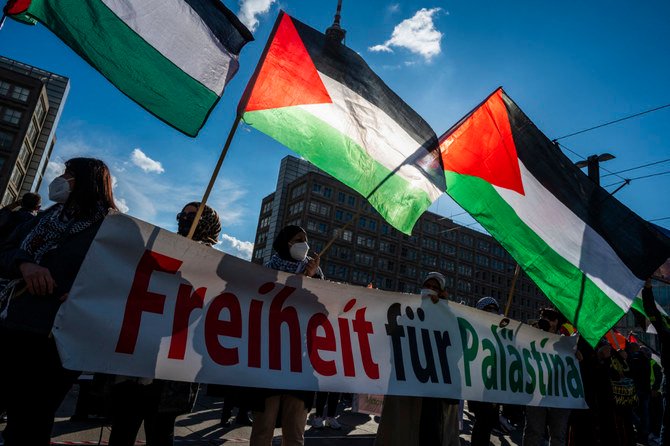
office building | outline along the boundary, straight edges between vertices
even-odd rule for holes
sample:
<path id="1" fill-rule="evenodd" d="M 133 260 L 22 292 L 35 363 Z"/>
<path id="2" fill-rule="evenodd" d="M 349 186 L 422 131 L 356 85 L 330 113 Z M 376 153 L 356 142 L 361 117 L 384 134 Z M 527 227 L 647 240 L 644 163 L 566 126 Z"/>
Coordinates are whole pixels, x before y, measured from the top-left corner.
<path id="1" fill-rule="evenodd" d="M 504 308 L 515 269 L 516 263 L 491 236 L 457 224 L 451 220 L 431 212 L 425 212 L 415 226 L 411 237 L 394 229 L 356 192 L 303 160 L 287 155 L 281 163 L 276 191 L 262 200 L 252 260 L 257 263 L 265 263 L 271 256 L 274 237 L 283 226 L 290 224 L 302 226 L 307 232 L 311 248 L 317 252 L 321 252 L 335 233 L 339 236 L 322 258 L 321 265 L 327 279 L 364 286 L 371 284 L 380 289 L 403 292 L 418 293 L 423 276 L 432 271 L 440 271 L 447 277 L 450 299 L 472 306 L 482 296 L 494 296 Z M 537 318 L 538 310 L 550 302 L 525 274 L 521 273 L 517 281 L 510 317 L 524 321 Z"/>
<path id="2" fill-rule="evenodd" d="M 55 143 L 55 132 L 69 89 L 69 79 L 65 77 L 7 58 L 0 56 L 0 205 L 4 206 L 15 201 L 25 193 L 38 190 Z"/>

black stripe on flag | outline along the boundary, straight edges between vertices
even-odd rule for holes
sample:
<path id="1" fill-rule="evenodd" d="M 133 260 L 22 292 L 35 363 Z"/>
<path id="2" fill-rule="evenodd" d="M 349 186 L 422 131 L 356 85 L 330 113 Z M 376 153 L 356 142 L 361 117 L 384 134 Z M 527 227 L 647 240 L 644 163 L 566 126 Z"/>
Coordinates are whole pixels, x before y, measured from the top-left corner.
<path id="1" fill-rule="evenodd" d="M 199 16 L 202 21 L 209 27 L 222 45 L 233 54 L 238 55 L 245 44 L 254 40 L 253 35 L 243 23 L 219 0 L 184 0 Z"/>
<path id="2" fill-rule="evenodd" d="M 544 135 L 513 101 L 503 92 L 514 141 L 519 159 L 542 186 L 603 238 L 608 243 L 636 277 L 645 280 L 662 264 L 670 257 L 670 239 L 644 220 L 591 180 Z M 578 265 L 583 267 L 588 271 L 588 265 Z"/>

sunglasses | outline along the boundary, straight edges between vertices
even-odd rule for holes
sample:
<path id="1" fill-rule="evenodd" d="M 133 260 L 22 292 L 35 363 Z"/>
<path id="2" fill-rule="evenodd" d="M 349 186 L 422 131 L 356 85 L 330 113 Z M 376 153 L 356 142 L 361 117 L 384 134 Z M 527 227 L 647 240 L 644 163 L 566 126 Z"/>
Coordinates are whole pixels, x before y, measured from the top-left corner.
<path id="1" fill-rule="evenodd" d="M 176 215 L 176 219 L 179 221 L 180 220 L 191 220 L 195 218 L 196 212 L 181 212 Z"/>

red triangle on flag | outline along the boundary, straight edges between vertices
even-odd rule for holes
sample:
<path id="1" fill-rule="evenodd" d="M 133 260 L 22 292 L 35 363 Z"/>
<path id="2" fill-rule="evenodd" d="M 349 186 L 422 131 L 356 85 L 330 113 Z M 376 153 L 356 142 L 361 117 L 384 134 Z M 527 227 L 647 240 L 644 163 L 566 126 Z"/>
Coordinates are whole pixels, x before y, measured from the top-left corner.
<path id="1" fill-rule="evenodd" d="M 521 177 L 518 158 L 506 107 L 502 98 L 502 88 L 493 94 L 452 132 L 440 142 L 440 149 L 445 170 L 481 178 L 493 185 L 512 190 L 524 195 L 524 190 Z"/>
<path id="2" fill-rule="evenodd" d="M 253 111 L 308 104 L 333 103 L 302 40 L 299 35 L 291 19 L 287 14 L 283 14 L 281 21 L 275 33 L 258 74 L 244 111 Z"/>

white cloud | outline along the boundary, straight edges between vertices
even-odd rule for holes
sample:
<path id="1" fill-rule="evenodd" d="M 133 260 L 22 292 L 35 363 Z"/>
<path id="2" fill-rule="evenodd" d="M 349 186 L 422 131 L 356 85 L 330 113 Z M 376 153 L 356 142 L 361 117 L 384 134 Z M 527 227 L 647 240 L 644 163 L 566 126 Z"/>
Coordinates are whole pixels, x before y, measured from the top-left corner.
<path id="1" fill-rule="evenodd" d="M 50 159 L 47 165 L 44 175 L 44 179 L 43 184 L 48 185 L 55 178 L 61 175 L 65 172 L 65 166 L 64 162 L 59 159 Z"/>
<path id="2" fill-rule="evenodd" d="M 123 213 L 128 213 L 129 209 L 129 208 L 125 199 L 116 196 L 114 200 L 119 211 Z"/>
<path id="3" fill-rule="evenodd" d="M 375 52 L 393 52 L 392 47 L 404 48 L 413 53 L 418 54 L 428 61 L 441 53 L 441 41 L 443 34 L 435 28 L 433 21 L 433 16 L 442 9 L 440 8 L 421 8 L 413 17 L 404 20 L 395 27 L 391 37 L 383 44 L 371 46 L 369 50 Z"/>
<path id="4" fill-rule="evenodd" d="M 271 7 L 275 2 L 277 0 L 239 0 L 240 9 L 238 15 L 239 19 L 253 32 L 259 24 L 258 16 L 268 13 Z"/>
<path id="5" fill-rule="evenodd" d="M 236 238 L 227 234 L 223 233 L 221 236 L 221 250 L 225 252 L 247 260 L 251 259 L 254 243 L 247 241 L 243 241 Z"/>
<path id="6" fill-rule="evenodd" d="M 165 171 L 161 163 L 150 158 L 145 154 L 139 148 L 135 148 L 131 154 L 131 160 L 133 164 L 140 168 L 145 172 L 149 173 L 150 172 L 161 174 Z"/>
<path id="7" fill-rule="evenodd" d="M 392 3 L 394 4 L 390 4 L 387 8 L 388 13 L 392 14 L 398 12 L 400 9 L 400 4 L 398 3 Z"/>

